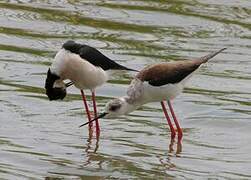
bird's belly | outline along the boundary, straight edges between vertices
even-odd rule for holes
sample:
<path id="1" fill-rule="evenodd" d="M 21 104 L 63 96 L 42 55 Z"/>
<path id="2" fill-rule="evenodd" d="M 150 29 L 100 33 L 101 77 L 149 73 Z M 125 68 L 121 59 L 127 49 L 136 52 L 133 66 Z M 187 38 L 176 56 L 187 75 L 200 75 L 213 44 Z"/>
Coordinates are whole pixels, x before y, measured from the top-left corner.
<path id="1" fill-rule="evenodd" d="M 144 102 L 159 102 L 166 99 L 173 99 L 181 93 L 184 87 L 183 84 L 169 84 L 161 86 L 153 86 L 147 83 L 144 83 L 143 96 L 142 98 Z"/>
<path id="2" fill-rule="evenodd" d="M 74 83 L 75 86 L 80 89 L 90 89 L 92 90 L 99 86 L 100 86 L 106 82 L 107 80 L 108 79 L 106 74 L 104 70 L 104 72 L 96 71 L 91 71 L 87 74 L 88 73 L 76 72 L 75 71 L 75 76 L 72 78 L 71 79 Z"/>
<path id="3" fill-rule="evenodd" d="M 98 67 L 95 66 L 86 61 L 82 60 L 80 61 L 72 61 L 68 62 L 68 68 L 64 70 L 66 71 L 64 73 L 66 78 L 71 80 L 77 88 L 82 89 L 90 89 L 92 90 L 99 86 L 100 86 L 105 83 L 108 79 L 108 75 L 106 73 L 102 68 Z"/>

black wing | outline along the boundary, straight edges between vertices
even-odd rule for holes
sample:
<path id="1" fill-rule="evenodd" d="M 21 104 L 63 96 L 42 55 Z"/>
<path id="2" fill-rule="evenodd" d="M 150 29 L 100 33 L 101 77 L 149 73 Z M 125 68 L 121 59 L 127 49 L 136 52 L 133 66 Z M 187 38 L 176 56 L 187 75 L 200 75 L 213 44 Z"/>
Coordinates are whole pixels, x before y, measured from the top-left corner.
<path id="1" fill-rule="evenodd" d="M 105 70 L 113 69 L 128 70 L 135 71 L 135 70 L 128 68 L 119 64 L 102 54 L 101 52 L 94 48 L 87 45 L 80 44 L 76 43 L 73 41 L 67 41 L 63 46 L 63 48 L 72 52 L 73 53 L 77 54 L 82 58 L 86 60 L 92 64 L 96 66 L 98 66 Z"/>

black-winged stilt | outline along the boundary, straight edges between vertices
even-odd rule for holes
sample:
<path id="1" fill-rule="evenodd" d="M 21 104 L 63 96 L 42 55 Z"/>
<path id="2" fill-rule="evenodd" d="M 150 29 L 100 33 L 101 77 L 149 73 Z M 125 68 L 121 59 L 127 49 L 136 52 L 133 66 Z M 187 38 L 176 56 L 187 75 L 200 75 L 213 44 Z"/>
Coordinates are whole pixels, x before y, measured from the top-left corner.
<path id="1" fill-rule="evenodd" d="M 184 87 L 186 81 L 190 78 L 194 71 L 200 67 L 200 66 L 227 48 L 224 48 L 217 51 L 211 53 L 203 57 L 192 60 L 187 60 L 181 61 L 160 63 L 148 66 L 141 70 L 132 81 L 127 91 L 127 96 L 122 97 L 112 100 L 107 103 L 105 108 L 105 112 L 101 114 L 97 117 L 90 121 L 81 125 L 80 127 L 85 125 L 99 118 L 105 117 L 106 118 L 112 118 L 127 114 L 138 108 L 140 106 L 146 103 L 153 102 L 161 102 L 161 105 L 171 131 L 171 138 L 174 138 L 176 133 L 169 116 L 165 106 L 165 100 L 167 100 L 168 105 L 175 124 L 177 128 L 178 134 L 178 139 L 181 140 L 182 136 L 182 130 L 177 119 L 171 104 L 171 100 L 181 93 Z"/>
<path id="2" fill-rule="evenodd" d="M 137 71 L 121 65 L 115 62 L 104 55 L 96 49 L 87 45 L 77 43 L 73 41 L 68 41 L 63 44 L 62 48 L 56 55 L 47 73 L 47 77 L 45 83 L 46 93 L 49 99 L 52 100 L 63 99 L 66 95 L 66 88 L 73 84 L 80 89 L 86 111 L 88 120 L 91 120 L 91 118 L 85 95 L 83 90 L 87 89 L 91 90 L 92 95 L 92 99 L 95 117 L 97 117 L 97 111 L 95 99 L 95 88 L 100 86 L 108 80 L 108 76 L 105 70 L 126 70 Z M 99 132 L 99 125 L 97 120 L 96 123 L 96 132 Z M 62 82 L 66 79 L 72 80 L 68 83 Z"/>

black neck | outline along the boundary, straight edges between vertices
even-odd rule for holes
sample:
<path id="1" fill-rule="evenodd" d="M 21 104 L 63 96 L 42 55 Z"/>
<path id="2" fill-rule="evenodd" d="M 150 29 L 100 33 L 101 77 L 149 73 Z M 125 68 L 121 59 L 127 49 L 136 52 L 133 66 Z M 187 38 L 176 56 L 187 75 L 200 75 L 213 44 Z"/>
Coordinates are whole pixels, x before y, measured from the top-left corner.
<path id="1" fill-rule="evenodd" d="M 60 79 L 60 77 L 56 75 L 51 73 L 50 69 L 49 67 L 47 74 L 47 76 L 45 84 L 45 89 L 48 90 L 48 89 L 52 89 L 55 81 L 59 79 Z"/>

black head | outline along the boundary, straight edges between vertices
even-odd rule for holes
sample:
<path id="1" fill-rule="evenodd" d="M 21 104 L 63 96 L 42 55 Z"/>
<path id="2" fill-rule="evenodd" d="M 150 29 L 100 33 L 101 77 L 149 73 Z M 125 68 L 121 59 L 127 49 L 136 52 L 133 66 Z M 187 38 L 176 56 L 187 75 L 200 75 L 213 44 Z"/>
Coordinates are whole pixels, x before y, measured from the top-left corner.
<path id="1" fill-rule="evenodd" d="M 68 41 L 65 43 L 64 43 L 62 47 L 66 50 L 70 51 L 72 53 L 79 54 L 80 48 L 81 50 L 82 45 L 75 42 L 75 41 L 70 40 Z"/>
<path id="2" fill-rule="evenodd" d="M 51 100 L 64 99 L 67 93 L 66 94 L 66 89 L 62 87 L 63 88 L 59 87 L 54 87 L 53 89 L 54 82 L 59 79 L 60 79 L 60 77 L 56 75 L 51 73 L 50 68 L 47 73 L 47 76 L 45 84 L 46 94 L 48 96 L 49 100 Z"/>
<path id="3" fill-rule="evenodd" d="M 61 99 L 62 101 L 65 97 L 67 93 L 66 94 L 66 89 L 60 88 L 51 88 L 53 89 L 46 90 L 46 93 L 50 101 L 51 100 L 56 100 Z"/>

